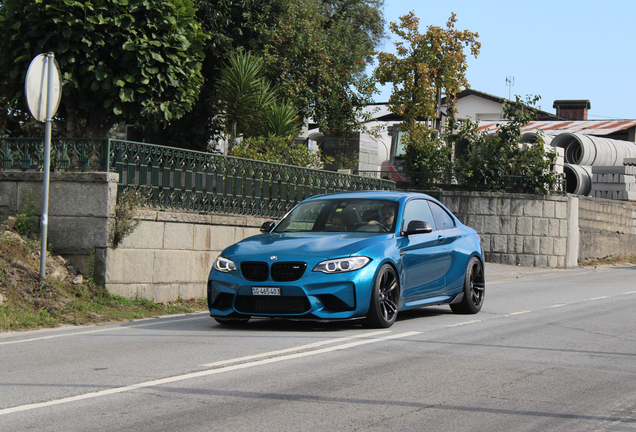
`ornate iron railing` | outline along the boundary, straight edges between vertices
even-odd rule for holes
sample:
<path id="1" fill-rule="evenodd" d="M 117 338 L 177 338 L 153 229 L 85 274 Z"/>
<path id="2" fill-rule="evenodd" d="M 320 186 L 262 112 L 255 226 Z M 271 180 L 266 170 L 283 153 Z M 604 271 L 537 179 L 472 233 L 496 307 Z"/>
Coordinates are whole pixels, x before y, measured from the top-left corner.
<path id="1" fill-rule="evenodd" d="M 358 171 L 357 174 L 366 177 L 388 179 L 396 182 L 396 189 L 401 190 L 418 190 L 426 193 L 434 191 L 454 190 L 471 191 L 492 191 L 514 193 L 543 193 L 559 195 L 567 195 L 566 179 L 562 178 L 557 178 L 555 184 L 551 187 L 547 186 L 541 190 L 536 190 L 536 185 L 532 178 L 521 176 L 502 176 L 503 183 L 489 186 L 471 183 L 464 181 L 458 173 L 439 173 L 384 171 Z"/>
<path id="2" fill-rule="evenodd" d="M 51 139 L 51 152 L 50 156 L 51 170 L 56 171 L 68 170 L 79 171 L 107 171 L 107 154 L 104 150 L 108 144 L 108 139 L 76 139 L 64 138 L 64 139 Z M 42 170 L 44 165 L 44 142 L 42 138 L 0 138 L 0 167 L 5 170 Z"/>
<path id="3" fill-rule="evenodd" d="M 395 190 L 395 183 L 391 181 L 278 164 L 147 144 L 114 140 L 110 140 L 110 168 L 120 174 L 120 185 L 125 186 L 149 186 L 148 202 L 151 207 L 167 208 L 200 212 L 225 213 L 276 218 L 281 217 L 297 203 L 316 194 L 363 190 Z"/>
<path id="4" fill-rule="evenodd" d="M 109 171 L 119 173 L 119 188 L 140 187 L 147 193 L 147 205 L 152 208 L 161 208 L 210 213 L 225 213 L 275 218 L 281 217 L 297 203 L 315 194 L 365 190 L 395 190 L 395 183 L 391 181 L 278 164 L 142 143 L 109 139 L 84 140 L 78 139 L 53 139 L 51 145 L 51 169 L 77 171 Z M 42 139 L 29 138 L 0 138 L 0 159 L 4 170 L 41 170 L 44 164 Z"/>

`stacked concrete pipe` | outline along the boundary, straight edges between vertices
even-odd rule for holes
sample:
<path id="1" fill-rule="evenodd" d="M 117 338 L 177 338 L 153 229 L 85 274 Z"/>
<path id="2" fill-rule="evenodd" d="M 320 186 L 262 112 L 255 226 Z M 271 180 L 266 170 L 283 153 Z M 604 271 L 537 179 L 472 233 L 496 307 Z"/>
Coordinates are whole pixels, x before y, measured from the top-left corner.
<path id="1" fill-rule="evenodd" d="M 566 182 L 566 192 L 571 194 L 589 196 L 591 192 L 592 184 L 592 166 L 577 165 L 565 163 L 563 167 L 563 171 Z"/>
<path id="2" fill-rule="evenodd" d="M 556 136 L 551 142 L 553 146 L 565 149 L 565 155 L 564 173 L 567 184 L 567 192 L 579 195 L 590 195 L 592 182 L 592 166 L 622 166 L 625 158 L 636 158 L 636 144 L 627 141 L 623 141 L 582 134 L 565 132 Z"/>
<path id="3" fill-rule="evenodd" d="M 622 165 L 625 158 L 632 158 L 636 157 L 636 144 L 626 141 L 615 140 L 596 136 L 565 132 L 560 134 L 555 137 L 551 144 L 565 149 L 565 162 L 569 164 L 593 166 L 618 166 Z"/>

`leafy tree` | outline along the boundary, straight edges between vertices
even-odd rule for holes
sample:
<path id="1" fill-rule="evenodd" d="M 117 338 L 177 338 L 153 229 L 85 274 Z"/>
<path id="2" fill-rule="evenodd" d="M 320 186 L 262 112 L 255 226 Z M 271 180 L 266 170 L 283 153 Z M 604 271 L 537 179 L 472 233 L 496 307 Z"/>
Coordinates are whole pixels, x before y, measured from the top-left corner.
<path id="1" fill-rule="evenodd" d="M 410 128 L 409 132 L 403 136 L 404 144 L 406 153 L 404 158 L 406 170 L 419 173 L 417 176 L 417 180 L 422 183 L 428 183 L 440 181 L 452 170 L 452 163 L 451 158 L 452 152 L 452 148 L 443 136 L 439 135 L 423 123 L 414 123 Z"/>
<path id="2" fill-rule="evenodd" d="M 469 87 L 465 74 L 467 67 L 464 47 L 470 48 L 471 54 L 477 58 L 481 45 L 477 40 L 480 35 L 467 30 L 461 31 L 455 30 L 456 14 L 452 14 L 447 23 L 446 29 L 436 26 L 429 26 L 424 34 L 419 33 L 419 20 L 412 12 L 400 18 L 400 24 L 390 22 L 390 29 L 403 40 L 395 42 L 397 54 L 382 52 L 378 54 L 378 66 L 375 71 L 375 75 L 381 84 L 392 83 L 393 89 L 388 104 L 394 112 L 404 116 L 406 127 L 421 119 L 429 119 L 437 117 L 441 93 L 446 94 L 450 112 L 454 112 L 455 96 L 464 87 Z"/>
<path id="3" fill-rule="evenodd" d="M 317 123 L 322 133 L 339 133 L 345 124 L 355 120 L 357 110 L 369 100 L 372 89 L 364 79 L 365 63 L 385 35 L 381 26 L 384 22 L 379 8 L 383 3 L 379 0 L 358 0 L 354 2 L 336 1 L 329 3 L 316 0 L 287 0 L 288 6 L 276 25 L 264 30 L 263 54 L 267 76 L 273 84 L 277 84 L 305 118 L 310 118 Z"/>
<path id="4" fill-rule="evenodd" d="M 310 119 L 317 124 L 319 132 L 336 138 L 339 143 L 340 150 L 334 153 L 334 164 L 329 168 L 350 167 L 355 164 L 353 159 L 345 155 L 347 139 L 366 131 L 365 123 L 372 115 L 363 108 L 368 104 L 375 89 L 372 81 L 364 75 L 365 65 L 372 57 L 372 53 L 384 37 L 383 20 L 380 10 L 383 2 L 376 0 L 340 1 L 327 2 L 315 1 L 303 2 L 291 0 L 289 9 L 282 15 L 280 24 L 269 29 L 269 35 L 263 39 L 267 42 L 263 48 L 267 74 L 271 81 L 278 84 L 287 99 L 296 106 L 305 119 Z"/>
<path id="5" fill-rule="evenodd" d="M 540 98 L 528 96 L 525 102 L 517 95 L 515 102 L 504 103 L 503 114 L 508 123 L 498 124 L 499 128 L 493 136 L 478 130 L 478 123 L 469 120 L 462 123 L 457 131 L 448 137 L 453 142 L 468 142 L 465 152 L 457 159 L 457 170 L 464 183 L 472 187 L 494 190 L 504 190 L 511 185 L 517 191 L 529 193 L 546 193 L 554 187 L 559 177 L 549 169 L 556 159 L 556 154 L 545 150 L 543 139 L 540 135 L 535 144 L 524 147 L 520 146 L 521 129 L 536 117 L 536 110 L 534 106 Z M 517 176 L 512 181 L 510 176 Z"/>
<path id="6" fill-rule="evenodd" d="M 184 136 L 182 140 L 204 146 L 211 137 L 216 138 L 224 133 L 224 125 L 220 123 L 218 99 L 216 93 L 223 66 L 231 54 L 241 48 L 264 60 L 263 73 L 280 97 L 294 107 L 301 117 L 315 121 L 325 133 L 339 129 L 337 123 L 352 117 L 352 109 L 347 111 L 346 106 L 359 107 L 369 96 L 369 86 L 353 87 L 362 82 L 365 65 L 384 36 L 384 21 L 381 11 L 383 0 L 338 0 L 332 1 L 310 0 L 196 0 L 197 17 L 210 38 L 204 49 L 203 73 L 205 82 L 195 109 L 166 128 L 161 135 L 166 144 L 176 136 Z"/>
<path id="7" fill-rule="evenodd" d="M 329 169 L 351 168 L 355 169 L 359 159 L 354 155 L 347 155 L 347 145 L 349 138 L 357 137 L 363 132 L 378 137 L 381 126 L 375 128 L 368 128 L 367 123 L 372 120 L 374 114 L 380 109 L 364 109 L 371 102 L 371 98 L 374 87 L 373 82 L 369 79 L 363 79 L 348 89 L 348 93 L 335 88 L 327 90 L 322 98 L 322 103 L 316 106 L 319 117 L 323 119 L 319 129 L 323 134 L 333 136 L 340 144 L 333 157 L 333 163 L 328 165 Z"/>
<path id="8" fill-rule="evenodd" d="M 16 0 L 5 4 L 0 21 L 0 35 L 3 41 L 0 52 L 2 58 L 12 60 L 0 62 L 0 75 L 7 78 L 0 82 L 2 98 L 12 106 L 24 107 L 23 87 L 28 64 L 36 54 L 53 51 L 62 71 L 62 101 L 59 116 L 64 121 L 69 136 L 101 137 L 117 122 L 142 123 L 157 127 L 180 117 L 193 108 L 202 83 L 201 64 L 206 37 L 195 17 L 195 11 L 190 0 L 124 0 L 80 2 L 72 0 Z"/>
<path id="9" fill-rule="evenodd" d="M 408 171 L 435 172 L 445 171 L 449 167 L 451 150 L 438 140 L 438 134 L 442 127 L 440 108 L 441 95 L 445 93 L 448 106 L 447 114 L 452 117 L 456 100 L 455 95 L 464 87 L 469 87 L 465 74 L 467 67 L 464 49 L 469 48 L 472 55 L 477 58 L 481 44 L 477 41 L 478 34 L 467 30 L 461 31 L 455 30 L 456 14 L 452 14 L 445 27 L 429 26 L 424 34 L 419 32 L 419 20 L 412 12 L 399 18 L 401 23 L 390 22 L 390 30 L 402 39 L 395 42 L 396 54 L 384 52 L 378 54 L 378 66 L 374 73 L 380 84 L 392 83 L 393 87 L 389 102 L 391 111 L 404 116 L 400 129 L 408 134 L 405 138 L 407 156 L 405 162 Z M 429 127 L 421 122 L 433 120 L 433 128 Z"/>
<path id="10" fill-rule="evenodd" d="M 263 31 L 278 22 L 278 16 L 286 10 L 286 0 L 193 0 L 197 9 L 196 18 L 201 24 L 203 32 L 210 37 L 203 48 L 204 58 L 201 72 L 204 79 L 199 98 L 192 110 L 163 128 L 151 134 L 146 133 L 146 138 L 155 143 L 204 151 L 216 150 L 216 141 L 225 135 L 225 123 L 219 115 L 217 89 L 222 70 L 231 55 L 241 49 L 259 54 L 263 43 Z"/>

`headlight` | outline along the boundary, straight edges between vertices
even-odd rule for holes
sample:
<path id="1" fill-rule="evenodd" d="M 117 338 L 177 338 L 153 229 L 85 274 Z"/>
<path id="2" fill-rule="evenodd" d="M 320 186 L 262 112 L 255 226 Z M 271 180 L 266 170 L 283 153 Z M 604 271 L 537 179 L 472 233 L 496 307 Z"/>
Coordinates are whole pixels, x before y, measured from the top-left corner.
<path id="1" fill-rule="evenodd" d="M 357 256 L 359 257 L 353 257 L 338 259 L 324 261 L 318 264 L 312 271 L 319 271 L 325 273 L 334 273 L 354 271 L 359 269 L 365 266 L 371 259 L 367 257 Z"/>
<path id="2" fill-rule="evenodd" d="M 221 256 L 219 256 L 216 260 L 214 264 L 214 269 L 221 272 L 227 273 L 236 270 L 236 267 L 233 261 L 230 260 Z"/>

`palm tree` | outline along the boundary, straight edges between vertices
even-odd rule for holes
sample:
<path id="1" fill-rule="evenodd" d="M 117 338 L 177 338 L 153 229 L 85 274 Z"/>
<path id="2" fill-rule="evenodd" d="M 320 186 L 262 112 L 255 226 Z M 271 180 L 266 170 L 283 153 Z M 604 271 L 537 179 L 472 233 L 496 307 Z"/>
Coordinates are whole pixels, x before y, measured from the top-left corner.
<path id="1" fill-rule="evenodd" d="M 231 56 L 222 71 L 218 89 L 220 116 L 224 121 L 226 131 L 229 135 L 229 151 L 235 143 L 237 137 L 241 134 L 250 132 L 254 127 L 260 109 L 264 109 L 274 102 L 274 95 L 265 79 L 260 76 L 261 68 L 261 61 L 250 54 L 241 51 Z"/>
<path id="2" fill-rule="evenodd" d="M 231 56 L 221 72 L 221 78 L 217 89 L 220 112 L 220 117 L 224 120 L 226 132 L 229 136 L 228 141 L 228 153 L 234 145 L 238 136 L 250 137 L 259 136 L 284 136 L 295 135 L 299 129 L 296 111 L 290 103 L 279 103 L 275 92 L 261 75 L 262 64 L 260 59 L 254 57 L 248 52 L 239 51 Z"/>
<path id="3" fill-rule="evenodd" d="M 294 137 L 298 134 L 300 127 L 300 122 L 298 121 L 297 112 L 293 105 L 289 101 L 277 104 L 273 104 L 263 112 L 261 130 L 266 136 Z"/>

